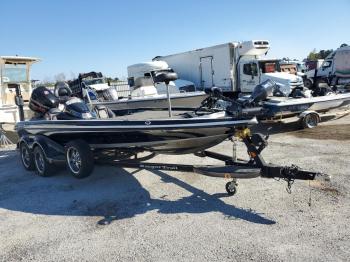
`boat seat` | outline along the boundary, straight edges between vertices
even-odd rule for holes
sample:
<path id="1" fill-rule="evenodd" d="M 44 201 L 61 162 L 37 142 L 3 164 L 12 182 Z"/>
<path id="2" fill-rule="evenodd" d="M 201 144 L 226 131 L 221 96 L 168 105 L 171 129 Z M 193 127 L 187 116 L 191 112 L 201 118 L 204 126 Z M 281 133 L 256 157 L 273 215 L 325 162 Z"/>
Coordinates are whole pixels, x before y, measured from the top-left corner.
<path id="1" fill-rule="evenodd" d="M 105 119 L 111 118 L 115 117 L 115 114 L 107 107 L 103 105 L 96 105 L 95 107 L 95 111 L 97 114 L 98 118 Z"/>
<path id="2" fill-rule="evenodd" d="M 68 101 L 71 97 L 72 93 L 72 91 L 68 85 L 67 83 L 63 82 L 58 82 L 55 84 L 54 95 L 59 98 L 60 102 L 60 103 L 64 103 Z"/>

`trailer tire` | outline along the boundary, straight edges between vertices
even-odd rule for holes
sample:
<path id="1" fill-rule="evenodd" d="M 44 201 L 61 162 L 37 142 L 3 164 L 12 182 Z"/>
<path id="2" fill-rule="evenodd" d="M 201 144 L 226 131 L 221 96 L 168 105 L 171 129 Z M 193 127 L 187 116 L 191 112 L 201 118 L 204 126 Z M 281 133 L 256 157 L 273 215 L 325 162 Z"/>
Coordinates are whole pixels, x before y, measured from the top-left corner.
<path id="1" fill-rule="evenodd" d="M 89 145 L 85 141 L 81 140 L 76 140 L 69 142 L 66 146 L 65 155 L 66 159 L 67 167 L 70 172 L 72 176 L 79 179 L 87 177 L 92 173 L 94 166 L 94 159 L 93 154 Z"/>
<path id="2" fill-rule="evenodd" d="M 304 129 L 311 128 L 315 128 L 318 124 L 320 122 L 320 118 L 318 114 L 314 113 L 308 113 L 310 114 L 306 114 L 301 120 L 301 127 Z"/>
<path id="3" fill-rule="evenodd" d="M 41 147 L 37 145 L 34 148 L 33 152 L 33 156 L 35 165 L 35 170 L 36 174 L 42 177 L 47 177 L 53 175 L 54 171 L 53 165 L 47 160 L 45 153 Z"/>
<path id="4" fill-rule="evenodd" d="M 21 161 L 23 165 L 26 170 L 31 171 L 35 170 L 35 166 L 33 153 L 32 151 L 25 142 L 21 142 L 19 148 L 21 159 Z"/>

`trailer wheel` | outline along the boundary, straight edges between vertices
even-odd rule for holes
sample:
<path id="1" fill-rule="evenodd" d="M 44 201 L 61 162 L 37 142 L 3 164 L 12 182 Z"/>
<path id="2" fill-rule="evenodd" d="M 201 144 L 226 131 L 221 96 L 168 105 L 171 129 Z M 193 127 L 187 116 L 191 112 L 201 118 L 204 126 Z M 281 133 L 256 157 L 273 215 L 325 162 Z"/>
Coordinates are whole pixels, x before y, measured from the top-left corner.
<path id="1" fill-rule="evenodd" d="M 33 171 L 35 168 L 34 158 L 33 153 L 29 148 L 27 144 L 25 142 L 21 142 L 19 150 L 20 148 L 21 161 L 25 169 L 29 171 Z"/>
<path id="2" fill-rule="evenodd" d="M 78 178 L 83 178 L 88 177 L 91 173 L 94 167 L 94 160 L 92 152 L 90 147 L 85 141 L 81 140 L 76 140 L 71 142 L 66 145 L 66 160 L 67 166 L 69 170 L 73 177 Z"/>
<path id="3" fill-rule="evenodd" d="M 53 165 L 49 163 L 42 148 L 39 146 L 35 146 L 33 151 L 35 167 L 35 170 L 38 175 L 43 177 L 47 177 L 52 175 L 54 171 L 53 166 Z"/>
<path id="4" fill-rule="evenodd" d="M 306 114 L 301 120 L 301 122 L 302 128 L 306 129 L 307 128 L 313 128 L 317 126 L 320 120 L 318 115 L 315 113 L 308 113 L 310 114 Z"/>
<path id="5" fill-rule="evenodd" d="M 235 182 L 231 181 L 232 182 L 227 182 L 225 187 L 228 194 L 228 195 L 233 196 L 235 193 L 236 195 L 237 190 L 237 186 Z"/>

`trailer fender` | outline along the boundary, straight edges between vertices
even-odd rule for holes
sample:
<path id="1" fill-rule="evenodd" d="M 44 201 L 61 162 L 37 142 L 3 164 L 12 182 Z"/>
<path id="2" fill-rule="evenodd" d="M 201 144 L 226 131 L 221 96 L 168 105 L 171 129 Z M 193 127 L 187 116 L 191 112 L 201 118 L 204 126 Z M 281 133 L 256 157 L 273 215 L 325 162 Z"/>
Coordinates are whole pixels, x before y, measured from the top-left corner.
<path id="1" fill-rule="evenodd" d="M 22 136 L 17 143 L 17 149 L 19 149 L 21 144 L 23 143 L 27 145 L 29 148 L 30 149 L 32 150 L 33 148 L 33 141 L 34 141 L 31 137 L 27 136 Z"/>
<path id="2" fill-rule="evenodd" d="M 28 138 L 26 139 L 28 147 L 33 150 L 35 146 L 40 146 L 43 151 L 47 160 L 51 164 L 56 163 L 54 164 L 64 163 L 65 161 L 65 157 L 64 159 L 65 153 L 64 146 L 63 146 L 52 140 L 44 136 L 41 135 L 37 135 L 32 138 Z"/>
<path id="3" fill-rule="evenodd" d="M 297 116 L 300 118 L 304 118 L 306 115 L 311 114 L 316 114 L 320 120 L 320 116 L 319 113 L 318 113 L 315 111 L 307 110 L 309 111 L 304 111 Z"/>
<path id="4" fill-rule="evenodd" d="M 304 111 L 298 115 L 299 120 L 300 118 L 301 127 L 304 128 L 313 128 L 317 126 L 321 119 L 320 115 L 315 111 Z"/>

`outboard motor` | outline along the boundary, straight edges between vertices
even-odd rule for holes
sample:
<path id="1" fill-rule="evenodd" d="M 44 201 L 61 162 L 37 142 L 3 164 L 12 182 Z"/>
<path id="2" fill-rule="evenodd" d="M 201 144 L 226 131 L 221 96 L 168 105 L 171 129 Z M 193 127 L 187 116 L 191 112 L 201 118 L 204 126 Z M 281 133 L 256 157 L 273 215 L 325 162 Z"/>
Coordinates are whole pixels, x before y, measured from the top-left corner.
<path id="1" fill-rule="evenodd" d="M 269 79 L 260 84 L 255 87 L 249 99 L 249 103 L 257 103 L 266 99 L 267 99 L 268 96 L 272 96 L 273 94 L 274 89 L 276 85 L 277 84 L 273 81 Z"/>
<path id="2" fill-rule="evenodd" d="M 43 115 L 49 111 L 50 109 L 57 108 L 59 103 L 59 99 L 48 89 L 44 86 L 39 86 L 34 89 L 31 95 L 29 103 L 29 108 L 36 113 L 40 115 L 40 114 Z"/>

